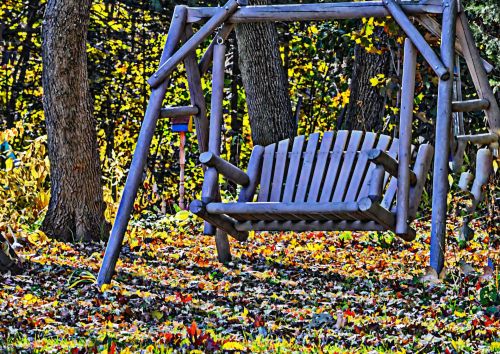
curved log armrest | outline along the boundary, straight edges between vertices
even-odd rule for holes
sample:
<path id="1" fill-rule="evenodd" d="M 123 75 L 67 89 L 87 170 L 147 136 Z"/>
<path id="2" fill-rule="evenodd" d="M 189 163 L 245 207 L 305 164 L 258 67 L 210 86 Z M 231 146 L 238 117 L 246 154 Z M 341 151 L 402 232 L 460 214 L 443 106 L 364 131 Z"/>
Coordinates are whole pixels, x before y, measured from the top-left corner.
<path id="1" fill-rule="evenodd" d="M 242 186 L 246 186 L 249 184 L 250 180 L 247 174 L 229 162 L 210 152 L 205 152 L 200 155 L 199 160 L 200 162 L 208 167 L 214 167 L 217 171 L 225 177 L 233 182 Z"/>
<path id="2" fill-rule="evenodd" d="M 368 160 L 369 160 L 378 165 L 383 166 L 384 170 L 394 177 L 398 179 L 398 162 L 390 156 L 385 152 L 379 149 L 371 149 L 368 153 Z M 417 178 L 416 174 L 412 171 L 410 171 L 410 185 L 413 186 L 417 184 Z"/>

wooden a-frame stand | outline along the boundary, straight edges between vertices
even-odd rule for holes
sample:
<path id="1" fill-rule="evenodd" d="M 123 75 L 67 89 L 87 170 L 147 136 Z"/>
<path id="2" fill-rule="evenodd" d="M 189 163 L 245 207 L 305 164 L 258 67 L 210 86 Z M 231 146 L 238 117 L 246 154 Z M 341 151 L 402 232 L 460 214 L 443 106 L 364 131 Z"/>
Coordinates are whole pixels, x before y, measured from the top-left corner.
<path id="1" fill-rule="evenodd" d="M 325 20 L 392 16 L 401 27 L 413 45 L 429 64 L 439 79 L 437 107 L 432 206 L 432 221 L 430 266 L 439 273 L 444 265 L 447 205 L 451 118 L 453 111 L 484 110 L 488 121 L 489 134 L 482 134 L 483 143 L 497 142 L 500 134 L 500 110 L 486 76 L 492 67 L 481 58 L 475 44 L 464 12 L 457 0 L 423 0 L 419 2 L 387 0 L 379 1 L 256 6 L 245 6 L 245 0 L 230 0 L 222 7 L 200 8 L 176 6 L 161 58 L 160 67 L 148 81 L 152 91 L 123 193 L 98 277 L 98 284 L 110 283 L 117 262 L 130 215 L 141 179 L 158 118 L 194 114 L 196 131 L 200 152 L 210 151 L 218 156 L 220 145 L 220 125 L 222 117 L 222 89 L 223 83 L 220 79 L 221 62 L 224 58 L 224 41 L 237 23 L 247 22 Z M 478 93 L 478 100 L 452 102 L 452 92 L 455 52 L 464 57 Z M 171 74 L 182 61 L 185 65 L 189 87 L 191 106 L 162 108 Z M 214 75 L 211 118 L 209 122 L 201 84 L 201 78 L 207 71 L 214 57 Z M 441 37 L 440 54 L 436 53 L 429 45 L 408 16 L 413 17 L 432 33 Z M 227 235 L 219 230 L 215 236 L 220 260 L 227 260 L 230 256 Z M 208 168 L 205 181 L 212 181 L 214 185 L 204 188 L 203 194 L 208 194 L 213 198 L 218 198 L 217 174 L 211 176 Z M 199 62 L 196 58 L 195 49 L 218 29 L 217 34 Z M 408 68 L 411 74 L 406 76 L 410 86 L 415 84 L 414 68 Z M 464 141 L 478 139 L 475 134 L 460 137 Z M 192 23 L 202 23 L 200 29 L 193 34 Z M 214 234 L 213 226 L 208 224 L 205 229 L 205 233 Z M 435 20 L 433 15 L 440 15 L 441 25 Z M 412 110 L 406 110 L 404 114 L 411 116 Z M 414 99 L 410 97 L 406 101 L 410 102 Z M 176 50 L 180 42 L 184 43 Z"/>

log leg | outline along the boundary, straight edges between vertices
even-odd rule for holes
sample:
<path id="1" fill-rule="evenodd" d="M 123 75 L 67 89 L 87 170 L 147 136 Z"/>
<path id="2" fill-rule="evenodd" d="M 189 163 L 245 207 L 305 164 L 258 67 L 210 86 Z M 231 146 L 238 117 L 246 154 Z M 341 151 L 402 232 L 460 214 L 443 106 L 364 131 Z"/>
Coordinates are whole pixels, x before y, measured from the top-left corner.
<path id="1" fill-rule="evenodd" d="M 433 191 L 432 202 L 432 225 L 431 236 L 430 265 L 439 274 L 444 266 L 444 259 L 447 215 L 447 196 L 449 187 L 448 182 L 448 161 L 450 149 L 450 138 L 449 134 L 451 126 L 452 112 L 452 95 L 453 79 L 446 80 L 440 79 L 438 90 L 438 99 L 435 142 L 436 140 L 436 151 L 434 162 Z M 454 64 L 455 27 L 457 12 L 457 5 L 455 0 L 447 0 L 444 7 L 441 46 L 441 57 L 447 69 L 452 73 Z"/>
<path id="2" fill-rule="evenodd" d="M 230 262 L 232 258 L 231 255 L 230 246 L 227 233 L 221 229 L 217 229 L 217 231 L 215 237 L 216 246 L 217 252 L 217 257 L 220 263 L 225 263 L 223 264 Z"/>
<path id="3" fill-rule="evenodd" d="M 119 255 L 136 195 L 141 181 L 151 142 L 160 113 L 162 104 L 168 85 L 168 80 L 152 90 L 151 94 L 139 135 L 138 140 L 117 213 L 98 276 L 97 281 L 99 285 L 110 283 Z M 175 20 L 172 21 L 167 39 L 161 59 L 162 62 L 166 61 L 173 53 L 182 33 L 181 31 L 184 27 L 187 13 L 186 7 L 178 6 L 175 11 Z"/>

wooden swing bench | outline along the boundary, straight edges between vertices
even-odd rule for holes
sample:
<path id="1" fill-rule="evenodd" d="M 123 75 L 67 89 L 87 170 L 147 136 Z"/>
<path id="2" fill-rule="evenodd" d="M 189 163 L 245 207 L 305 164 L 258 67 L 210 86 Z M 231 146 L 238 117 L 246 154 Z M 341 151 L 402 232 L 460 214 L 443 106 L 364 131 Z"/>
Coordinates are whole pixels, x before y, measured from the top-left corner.
<path id="1" fill-rule="evenodd" d="M 497 142 L 500 135 L 500 109 L 486 75 L 492 66 L 482 59 L 475 44 L 463 7 L 458 0 L 394 0 L 246 6 L 246 0 L 228 0 L 224 7 L 194 8 L 180 5 L 175 8 L 158 69 L 148 80 L 152 90 L 123 193 L 97 281 L 101 285 L 110 282 L 119 254 L 136 195 L 142 180 L 144 168 L 157 122 L 160 117 L 194 115 L 201 162 L 206 166 L 201 199 L 191 203 L 190 210 L 205 220 L 205 233 L 214 235 L 219 259 L 225 262 L 231 258 L 226 232 L 239 240 L 247 240 L 248 230 L 391 230 L 404 239 L 411 240 L 416 236 L 409 223 L 414 219 L 432 158 L 433 148 L 428 145 L 420 146 L 414 157 L 411 142 L 417 53 L 422 56 L 439 79 L 435 123 L 435 145 L 439 152 L 434 155 L 430 265 L 439 274 L 443 268 L 446 230 L 449 162 L 453 112 L 484 110 L 488 123 L 488 136 L 458 136 L 457 140 Z M 338 131 L 312 135 L 295 137 L 292 141 L 285 140 L 265 147 L 254 146 L 246 173 L 220 158 L 224 90 L 225 40 L 239 22 L 319 21 L 373 17 L 384 18 L 391 15 L 406 34 L 401 85 L 398 139 L 372 133 Z M 453 101 L 455 51 L 464 57 L 478 94 L 478 100 Z M 184 63 L 190 98 L 190 106 L 162 108 L 172 73 L 182 62 Z M 238 202 L 221 203 L 218 178 L 220 174 L 242 186 Z M 212 88 L 209 118 L 201 79 L 212 63 Z M 431 47 L 411 18 L 441 39 L 439 53 Z M 213 38 L 202 57 L 198 60 L 196 50 L 213 33 Z M 193 32 L 193 24 L 201 24 L 197 31 Z"/>
<path id="2" fill-rule="evenodd" d="M 390 230 L 409 241 L 415 238 L 416 233 L 408 224 L 415 217 L 433 152 L 433 146 L 426 144 L 419 147 L 413 170 L 407 174 L 410 197 L 408 203 L 396 203 L 399 141 L 386 135 L 343 130 L 338 132 L 325 132 L 320 142 L 320 134 L 314 133 L 308 137 L 298 136 L 292 142 L 287 139 L 266 147 L 254 146 L 246 173 L 211 152 L 201 153 L 200 162 L 234 182 L 242 186 L 237 202 L 227 203 L 217 202 L 208 198 L 191 202 L 190 211 L 222 230 L 241 241 L 247 240 L 249 230 L 264 231 L 318 231 L 351 230 L 377 231 Z M 403 210 L 409 217 L 398 229 L 396 215 Z"/>

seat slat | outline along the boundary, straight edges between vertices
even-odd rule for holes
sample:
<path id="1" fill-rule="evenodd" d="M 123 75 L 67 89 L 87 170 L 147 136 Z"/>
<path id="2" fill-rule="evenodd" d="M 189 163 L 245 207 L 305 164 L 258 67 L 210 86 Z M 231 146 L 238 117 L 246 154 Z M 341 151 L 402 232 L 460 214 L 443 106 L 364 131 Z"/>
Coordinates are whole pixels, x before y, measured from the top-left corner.
<path id="1" fill-rule="evenodd" d="M 377 134 L 368 131 L 365 135 L 361 150 L 357 157 L 357 161 L 355 166 L 353 172 L 346 195 L 343 201 L 355 201 L 362 182 L 366 173 L 367 168 L 368 164 L 368 156 L 367 154 L 368 150 L 372 149 L 376 142 Z"/>
<path id="2" fill-rule="evenodd" d="M 305 137 L 303 136 L 297 136 L 294 140 L 291 154 L 289 160 L 287 175 L 284 192 L 282 200 L 284 202 L 290 202 L 293 200 L 297 178 L 301 161 Z"/>
<path id="3" fill-rule="evenodd" d="M 258 202 L 267 202 L 269 199 L 272 176 L 274 161 L 276 144 L 271 144 L 265 147 L 261 178 L 260 189 L 258 197 Z"/>
<path id="4" fill-rule="evenodd" d="M 358 196 L 357 196 L 356 200 L 359 200 L 367 196 L 369 192 L 369 188 L 368 188 L 372 172 L 375 167 L 375 163 L 370 163 L 363 180 L 361 189 Z M 392 140 L 390 136 L 384 135 L 380 135 L 379 139 L 375 148 L 386 152 Z"/>
<path id="5" fill-rule="evenodd" d="M 269 201 L 273 201 L 277 202 L 281 200 L 281 196 L 283 188 L 283 182 L 285 170 L 288 158 L 287 158 L 289 142 L 289 139 L 279 141 L 277 151 L 275 157 L 275 165 L 272 184 L 271 193 Z"/>
<path id="6" fill-rule="evenodd" d="M 323 136 L 321 143 L 320 148 L 317 154 L 315 166 L 311 184 L 307 198 L 307 202 L 317 202 L 322 183 L 323 183 L 324 173 L 326 169 L 328 160 L 330 156 L 331 147 L 333 143 L 334 137 L 334 132 L 326 132 Z"/>
<path id="7" fill-rule="evenodd" d="M 310 179 L 315 157 L 316 155 L 317 146 L 319 139 L 319 133 L 310 134 L 307 145 L 306 150 L 303 155 L 302 166 L 294 202 L 299 203 L 305 201 L 307 191 L 310 184 Z"/>
<path id="8" fill-rule="evenodd" d="M 347 143 L 349 136 L 349 131 L 342 130 L 337 133 L 333 149 L 331 154 L 325 179 L 321 193 L 320 202 L 327 202 L 329 201 L 334 188 L 338 173 L 339 169 L 343 156 L 345 147 Z"/>
<path id="9" fill-rule="evenodd" d="M 363 132 L 357 131 L 353 131 L 351 134 L 350 139 L 347 150 L 344 154 L 344 157 L 339 176 L 336 184 L 334 193 L 331 202 L 340 202 L 342 201 L 347 190 L 348 184 L 351 174 L 352 169 L 358 152 L 359 147 L 363 138 Z"/>

